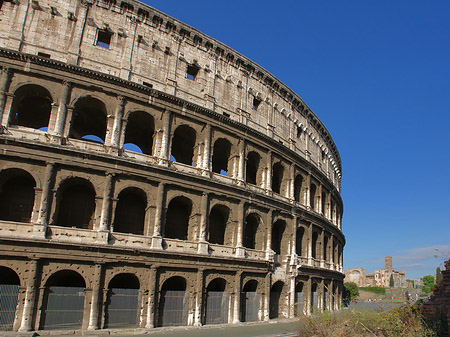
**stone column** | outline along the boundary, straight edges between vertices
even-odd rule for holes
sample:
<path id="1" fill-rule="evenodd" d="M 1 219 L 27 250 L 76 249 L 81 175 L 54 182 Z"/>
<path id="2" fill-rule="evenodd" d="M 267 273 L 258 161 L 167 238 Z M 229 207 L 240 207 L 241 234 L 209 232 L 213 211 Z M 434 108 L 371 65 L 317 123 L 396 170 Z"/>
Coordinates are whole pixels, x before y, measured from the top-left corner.
<path id="1" fill-rule="evenodd" d="M 6 67 L 2 69 L 0 79 L 0 123 L 2 120 L 3 114 L 4 112 L 7 95 L 6 95 L 9 90 L 9 88 L 11 81 L 13 73 L 11 69 Z M 2 125 L 8 125 L 2 123 Z"/>
<path id="2" fill-rule="evenodd" d="M 310 208 L 312 206 L 310 201 L 311 201 L 310 195 L 311 185 L 311 174 L 308 174 L 306 178 L 305 198 L 305 205 Z"/>
<path id="3" fill-rule="evenodd" d="M 155 298 L 158 294 L 156 282 L 157 280 L 157 267 L 152 265 L 150 268 L 149 283 L 150 287 L 149 288 L 148 296 L 149 296 L 148 300 L 147 319 L 146 325 L 145 328 L 153 328 L 155 325 L 155 302 L 156 304 Z"/>
<path id="4" fill-rule="evenodd" d="M 320 252 L 319 256 L 318 257 L 320 261 L 320 267 L 323 268 L 325 267 L 324 260 L 325 256 L 324 255 L 324 250 L 326 249 L 324 243 L 325 243 L 324 240 L 325 235 L 324 230 L 322 230 L 319 238 L 320 246 L 319 252 Z"/>
<path id="5" fill-rule="evenodd" d="M 296 246 L 297 242 L 297 232 L 298 216 L 294 216 L 292 220 L 292 231 L 291 250 L 291 264 L 296 266 L 297 262 Z"/>
<path id="6" fill-rule="evenodd" d="M 234 301 L 233 320 L 233 324 L 239 323 L 240 322 L 241 304 L 241 287 L 242 271 L 237 271 L 235 277 L 235 286 L 234 290 L 235 294 Z"/>
<path id="7" fill-rule="evenodd" d="M 267 156 L 266 175 L 266 187 L 265 185 L 266 192 L 273 191 L 271 190 L 272 184 L 272 152 L 270 151 L 269 150 Z"/>
<path id="8" fill-rule="evenodd" d="M 36 296 L 36 284 L 38 273 L 38 259 L 32 259 L 29 263 L 28 273 L 26 281 L 26 290 L 25 299 L 22 316 L 21 324 L 18 331 L 21 332 L 29 331 L 33 330 L 32 322 L 33 312 L 35 306 Z"/>
<path id="9" fill-rule="evenodd" d="M 34 231 L 33 235 L 38 237 L 45 238 L 49 215 L 51 200 L 52 191 L 55 168 L 55 164 L 51 162 L 47 162 L 46 168 L 41 197 L 38 217 L 37 224 L 33 226 Z"/>
<path id="10" fill-rule="evenodd" d="M 267 227 L 266 234 L 267 232 L 266 249 L 266 259 L 270 259 L 272 258 L 274 253 L 272 249 L 271 248 L 272 237 L 273 221 L 272 217 L 273 213 L 273 210 L 271 209 L 270 208 L 267 214 L 267 220 L 266 218 Z"/>
<path id="11" fill-rule="evenodd" d="M 151 247 L 155 249 L 162 249 L 162 242 L 161 231 L 163 214 L 163 210 L 165 198 L 165 184 L 161 182 L 158 186 L 156 203 L 157 202 L 155 214 L 155 221 L 153 231 L 152 239 L 152 243 Z"/>
<path id="12" fill-rule="evenodd" d="M 208 216 L 209 202 L 209 198 L 208 193 L 204 192 L 203 191 L 201 202 L 201 214 L 199 230 L 199 235 L 198 253 L 201 254 L 208 254 L 207 230 L 208 226 Z"/>
<path id="13" fill-rule="evenodd" d="M 157 158 L 158 158 L 162 155 L 160 154 L 161 150 L 161 147 L 163 134 L 164 130 L 162 128 L 158 128 L 160 129 L 155 130 L 154 143 L 154 151 L 153 156 Z"/>
<path id="14" fill-rule="evenodd" d="M 99 299 L 101 288 L 102 268 L 102 264 L 96 264 L 95 267 L 93 283 L 92 292 L 89 321 L 88 330 L 94 330 L 98 329 L 99 313 Z"/>
<path id="15" fill-rule="evenodd" d="M 295 275 L 291 275 L 290 278 L 290 287 L 288 305 L 288 317 L 290 318 L 294 318 L 295 316 L 295 312 L 294 308 L 295 304 Z"/>
<path id="16" fill-rule="evenodd" d="M 306 315 L 310 315 L 311 314 L 312 298 L 312 280 L 310 276 L 305 284 L 304 282 L 304 310 Z"/>
<path id="17" fill-rule="evenodd" d="M 115 111 L 113 118 L 114 118 L 113 123 L 112 132 L 110 136 L 109 144 L 106 144 L 114 149 L 112 149 L 112 151 L 117 151 L 118 148 L 120 143 L 120 138 L 122 130 L 122 122 L 126 100 L 126 98 L 122 96 L 119 95 L 117 98 L 117 103 Z"/>
<path id="18" fill-rule="evenodd" d="M 295 164 L 291 164 L 290 167 L 290 180 L 288 194 L 288 198 L 293 202 L 295 199 L 295 194 L 294 196 L 295 190 Z"/>
<path id="19" fill-rule="evenodd" d="M 236 238 L 236 256 L 239 257 L 244 257 L 245 255 L 245 249 L 243 246 L 243 234 L 244 226 L 245 218 L 244 220 L 245 212 L 245 205 L 244 201 L 241 200 L 239 205 L 238 214 L 238 220 Z"/>
<path id="20" fill-rule="evenodd" d="M 307 253 L 308 265 L 311 266 L 312 266 L 313 261 L 312 263 L 313 254 L 312 249 L 313 230 L 313 225 L 311 223 L 308 228 L 308 234 L 307 232 L 308 238 Z M 317 244 L 316 245 L 317 247 Z"/>
<path id="21" fill-rule="evenodd" d="M 64 128 L 66 121 L 68 106 L 70 102 L 72 86 L 72 83 L 63 80 L 62 84 L 62 88 L 61 95 L 59 101 L 59 105 L 53 130 L 49 130 L 56 140 L 60 141 L 64 134 Z"/>
<path id="22" fill-rule="evenodd" d="M 128 121 L 126 118 L 122 117 L 121 122 L 121 128 L 119 140 L 118 149 L 119 153 L 121 153 L 124 145 L 126 132 Z M 152 155 L 151 152 L 150 155 Z"/>
<path id="23" fill-rule="evenodd" d="M 168 164 L 169 156 L 170 137 L 171 129 L 170 127 L 171 123 L 171 112 L 165 109 L 163 117 L 164 121 L 163 123 L 164 127 L 161 142 L 160 159 L 160 163 L 158 164 Z"/>
<path id="24" fill-rule="evenodd" d="M 264 307 L 263 307 L 261 320 L 266 321 L 270 320 L 269 319 L 269 308 L 270 302 L 271 282 L 271 278 L 272 274 L 273 273 L 269 272 L 266 275 L 265 280 L 263 297 L 264 299 Z"/>
<path id="25" fill-rule="evenodd" d="M 98 229 L 100 231 L 109 231 L 110 224 L 111 204 L 111 199 L 113 188 L 113 180 L 114 174 L 110 173 L 107 173 L 106 175 L 104 187 L 104 194 L 102 202 L 102 207 L 100 225 Z"/>
<path id="26" fill-rule="evenodd" d="M 242 138 L 240 138 L 239 143 L 239 155 L 238 172 L 237 176 L 238 180 L 238 185 L 243 185 L 245 182 L 245 154 L 246 156 L 245 149 L 245 140 Z"/>
<path id="27" fill-rule="evenodd" d="M 322 214 L 323 214 L 324 210 L 322 208 L 322 194 L 323 186 L 324 185 L 320 184 L 318 189 L 319 190 L 315 192 L 318 194 L 318 201 L 319 201 L 317 206 L 317 213 Z"/>
<path id="28" fill-rule="evenodd" d="M 206 127 L 204 134 L 205 134 L 204 145 L 202 160 L 203 160 L 202 167 L 204 171 L 201 173 L 205 176 L 209 176 L 211 169 L 211 162 L 210 158 L 211 154 L 211 145 L 212 129 L 210 124 L 207 124 Z"/>
<path id="29" fill-rule="evenodd" d="M 194 326 L 201 326 L 202 324 L 202 318 L 203 296 L 203 289 L 204 275 L 204 271 L 203 269 L 199 269 L 197 273 L 196 287 L 195 306 Z"/>

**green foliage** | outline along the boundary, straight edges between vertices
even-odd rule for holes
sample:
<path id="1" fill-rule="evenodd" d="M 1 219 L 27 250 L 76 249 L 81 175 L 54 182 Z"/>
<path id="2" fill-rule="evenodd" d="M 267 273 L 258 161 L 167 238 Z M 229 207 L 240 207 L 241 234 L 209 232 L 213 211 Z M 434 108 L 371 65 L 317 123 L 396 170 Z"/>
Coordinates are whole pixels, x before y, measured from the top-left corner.
<path id="1" fill-rule="evenodd" d="M 346 298 L 350 300 L 352 300 L 359 296 L 359 290 L 357 284 L 353 282 L 348 282 L 344 283 L 344 298 Z"/>
<path id="2" fill-rule="evenodd" d="M 385 295 L 386 291 L 387 290 L 383 287 L 359 287 L 360 290 L 362 290 L 373 293 L 378 294 Z"/>
<path id="3" fill-rule="evenodd" d="M 391 288 L 394 287 L 395 284 L 393 274 L 391 274 L 390 279 L 390 286 Z"/>
<path id="4" fill-rule="evenodd" d="M 424 285 L 422 288 L 422 292 L 427 293 L 425 294 L 430 294 L 435 286 L 434 279 L 435 278 L 431 275 L 427 275 L 423 277 L 423 281 Z"/>
<path id="5" fill-rule="evenodd" d="M 437 267 L 436 270 L 436 284 L 438 284 L 442 281 L 443 277 L 440 267 Z"/>

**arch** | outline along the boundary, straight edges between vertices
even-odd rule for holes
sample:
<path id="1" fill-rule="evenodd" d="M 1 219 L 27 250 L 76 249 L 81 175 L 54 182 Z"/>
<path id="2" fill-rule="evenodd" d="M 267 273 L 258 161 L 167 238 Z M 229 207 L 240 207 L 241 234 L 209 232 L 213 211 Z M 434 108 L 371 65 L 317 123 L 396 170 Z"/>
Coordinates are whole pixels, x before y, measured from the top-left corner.
<path id="1" fill-rule="evenodd" d="M 278 318 L 280 314 L 280 303 L 281 295 L 283 290 L 284 284 L 282 281 L 278 281 L 271 287 L 270 294 L 269 316 L 269 320 L 270 319 Z"/>
<path id="2" fill-rule="evenodd" d="M 139 299 L 139 292 L 140 284 L 138 279 L 135 275 L 128 273 L 121 273 L 113 277 L 109 283 L 108 288 L 107 298 L 105 306 L 105 328 L 129 328 L 138 327 L 140 310 Z"/>
<path id="3" fill-rule="evenodd" d="M 303 282 L 297 282 L 296 287 L 295 285 L 294 302 L 294 315 L 297 317 L 302 315 L 304 311 L 304 296 L 303 292 L 304 286 Z"/>
<path id="4" fill-rule="evenodd" d="M 209 233 L 209 242 L 213 244 L 217 244 L 222 245 L 224 244 L 225 236 L 226 229 L 230 211 L 228 207 L 221 205 L 215 205 L 212 209 L 209 216 L 209 224 L 208 229 Z"/>
<path id="5" fill-rule="evenodd" d="M 300 174 L 299 174 L 295 177 L 294 182 L 294 197 L 295 201 L 300 202 L 304 201 L 303 200 L 301 193 L 302 193 L 303 187 L 303 176 Z"/>
<path id="6" fill-rule="evenodd" d="M 167 208 L 166 219 L 164 229 L 164 237 L 174 239 L 187 240 L 189 223 L 189 219 L 191 214 L 192 208 L 192 202 L 188 198 L 179 196 L 172 199 L 169 204 Z"/>
<path id="7" fill-rule="evenodd" d="M 213 148 L 212 163 L 212 171 L 224 175 L 228 175 L 228 165 L 230 158 L 231 144 L 228 140 L 223 138 L 220 138 L 215 141 Z"/>
<path id="8" fill-rule="evenodd" d="M 311 183 L 310 188 L 310 206 L 312 210 L 316 210 L 317 207 L 316 202 L 316 194 L 317 188 L 315 184 L 313 183 Z"/>
<path id="9" fill-rule="evenodd" d="M 189 291 L 186 290 L 186 279 L 179 276 L 173 276 L 164 282 L 161 289 L 159 303 L 159 315 L 158 326 L 180 326 L 187 325 L 189 303 Z"/>
<path id="10" fill-rule="evenodd" d="M 126 233 L 140 235 L 144 234 L 144 225 L 147 202 L 145 194 L 142 190 L 130 187 L 122 190 L 118 196 L 118 198 L 113 225 L 114 232 Z"/>
<path id="11" fill-rule="evenodd" d="M 246 218 L 244 225 L 243 246 L 247 248 L 253 249 L 257 249 L 257 232 L 260 224 L 260 217 L 255 213 L 250 213 Z M 258 248 L 262 248 L 263 247 L 258 247 Z"/>
<path id="12" fill-rule="evenodd" d="M 247 322 L 256 321 L 258 320 L 259 302 L 259 297 L 257 292 L 258 282 L 255 280 L 250 280 L 245 283 L 241 295 L 241 322 Z"/>
<path id="13" fill-rule="evenodd" d="M 18 88 L 14 93 L 14 98 L 11 109 L 9 124 L 27 127 L 37 129 L 47 130 L 51 113 L 53 100 L 48 90 L 41 86 L 33 84 L 27 84 Z"/>
<path id="14" fill-rule="evenodd" d="M 229 302 L 229 294 L 225 291 L 226 287 L 226 281 L 222 278 L 216 278 L 209 283 L 207 287 L 206 291 L 205 324 L 219 324 L 228 322 Z"/>
<path id="15" fill-rule="evenodd" d="M 107 119 L 107 110 L 104 103 L 98 99 L 91 96 L 86 96 L 78 99 L 75 103 L 72 118 L 72 122 L 69 137 L 77 139 L 82 139 L 90 141 L 105 143 L 107 124 L 106 117 Z"/>
<path id="16" fill-rule="evenodd" d="M 45 285 L 43 308 L 41 316 L 41 328 L 47 330 L 52 330 L 81 329 L 82 325 L 84 308 L 85 292 L 86 283 L 83 277 L 77 272 L 70 270 L 61 270 L 50 276 Z"/>
<path id="17" fill-rule="evenodd" d="M 246 169 L 246 182 L 255 185 L 261 185 L 258 181 L 258 176 L 259 166 L 261 158 L 259 154 L 253 151 L 250 151 L 247 156 Z"/>
<path id="18" fill-rule="evenodd" d="M 296 231 L 296 253 L 299 257 L 300 256 L 306 257 L 306 247 L 304 244 L 304 242 L 305 228 L 301 226 L 302 227 L 298 227 Z"/>
<path id="19" fill-rule="evenodd" d="M 317 259 L 318 257 L 317 250 L 318 234 L 317 232 L 313 232 L 312 239 L 312 250 L 311 248 L 312 254 L 312 258 Z"/>
<path id="20" fill-rule="evenodd" d="M 63 182 L 59 188 L 58 193 L 58 198 L 57 225 L 68 227 L 75 227 L 85 229 L 93 229 L 94 218 L 95 214 L 95 190 L 90 182 L 81 178 L 70 178 Z"/>
<path id="21" fill-rule="evenodd" d="M 18 169 L 9 169 L 2 172 L 0 176 L 0 220 L 19 222 L 30 222 L 35 199 L 35 191 L 36 183 L 33 177 L 26 171 Z"/>
<path id="22" fill-rule="evenodd" d="M 127 124 L 125 133 L 124 148 L 125 149 L 137 152 L 136 146 L 142 154 L 152 155 L 153 139 L 154 131 L 155 133 L 154 118 L 149 113 L 142 111 L 135 111 L 130 113 Z M 131 145 L 135 145 L 135 147 L 129 146 Z"/>
<path id="23" fill-rule="evenodd" d="M 275 253 L 279 255 L 283 253 L 281 251 L 283 235 L 286 227 L 286 223 L 285 221 L 280 219 L 275 222 L 272 228 L 271 247 L 271 248 Z"/>
<path id="24" fill-rule="evenodd" d="M 12 330 L 14 322 L 18 300 L 20 281 L 20 279 L 16 272 L 9 268 L 0 266 L 0 330 Z"/>
<path id="25" fill-rule="evenodd" d="M 196 131 L 189 126 L 185 125 L 180 125 L 175 131 L 173 135 L 172 141 L 171 154 L 173 160 L 177 162 L 188 165 L 193 165 L 194 148 L 196 140 Z"/>
<path id="26" fill-rule="evenodd" d="M 282 182 L 283 180 L 284 168 L 280 161 L 278 162 L 273 165 L 272 170 L 272 191 L 279 194 L 281 193 Z"/>

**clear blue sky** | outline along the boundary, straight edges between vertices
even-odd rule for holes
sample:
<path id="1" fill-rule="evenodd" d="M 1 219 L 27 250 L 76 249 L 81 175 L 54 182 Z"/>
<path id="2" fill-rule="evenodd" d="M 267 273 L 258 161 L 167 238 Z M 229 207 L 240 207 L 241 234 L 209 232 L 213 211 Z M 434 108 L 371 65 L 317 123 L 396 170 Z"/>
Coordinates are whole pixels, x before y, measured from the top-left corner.
<path id="1" fill-rule="evenodd" d="M 150 5 L 192 26 L 235 49 L 269 71 L 298 94 L 324 123 L 330 132 L 340 152 L 343 165 L 342 195 L 344 202 L 343 230 L 347 240 L 344 252 L 344 268 L 365 267 L 367 273 L 384 266 L 384 256 L 392 255 L 395 270 L 406 270 L 408 279 L 434 273 L 437 266 L 450 255 L 450 1 L 446 0 L 348 0 L 228 1 L 194 0 L 186 1 L 144 0 Z"/>

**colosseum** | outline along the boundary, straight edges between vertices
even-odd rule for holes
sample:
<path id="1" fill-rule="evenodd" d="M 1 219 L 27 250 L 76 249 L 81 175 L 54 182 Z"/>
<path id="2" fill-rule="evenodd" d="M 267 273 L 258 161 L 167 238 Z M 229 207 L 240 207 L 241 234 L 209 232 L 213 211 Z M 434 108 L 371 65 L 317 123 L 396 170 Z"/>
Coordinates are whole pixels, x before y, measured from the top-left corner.
<path id="1" fill-rule="evenodd" d="M 340 194 L 341 162 L 338 150 L 324 125 L 299 96 L 262 67 L 215 39 L 147 5 L 134 0 L 2 0 L 0 10 L 0 330 L 22 331 L 138 328 L 266 321 L 339 308 L 343 286 L 342 254 L 345 238 L 341 229 L 343 206 Z"/>

